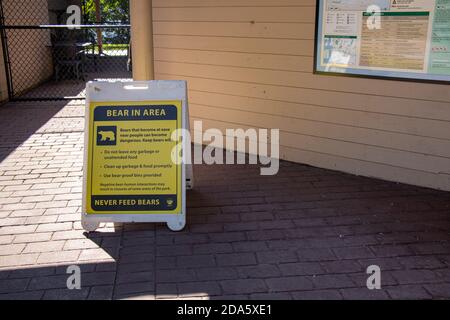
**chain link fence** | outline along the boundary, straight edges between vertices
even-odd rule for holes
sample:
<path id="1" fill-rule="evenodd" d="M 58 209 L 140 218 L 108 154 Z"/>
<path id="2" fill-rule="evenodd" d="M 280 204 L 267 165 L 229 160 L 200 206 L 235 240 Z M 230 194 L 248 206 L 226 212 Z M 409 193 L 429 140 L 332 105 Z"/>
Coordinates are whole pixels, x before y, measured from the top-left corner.
<path id="1" fill-rule="evenodd" d="M 12 1 L 0 0 L 1 8 L 1 30 L 4 59 L 7 72 L 7 77 L 9 96 L 11 100 L 50 100 L 84 98 L 85 94 L 84 90 L 86 81 L 105 80 L 131 80 L 130 28 L 128 24 L 106 25 L 81 25 L 72 30 L 65 25 L 49 24 L 50 14 L 47 7 L 43 5 L 42 0 L 32 1 Z M 30 2 L 35 4 L 30 7 Z"/>

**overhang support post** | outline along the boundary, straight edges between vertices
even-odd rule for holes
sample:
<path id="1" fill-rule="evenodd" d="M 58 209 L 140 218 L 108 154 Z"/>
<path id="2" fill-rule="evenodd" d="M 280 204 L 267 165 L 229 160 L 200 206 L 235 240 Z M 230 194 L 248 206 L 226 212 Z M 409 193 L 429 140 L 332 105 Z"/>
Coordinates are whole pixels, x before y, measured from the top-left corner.
<path id="1" fill-rule="evenodd" d="M 154 64 L 153 41 L 152 0 L 130 0 L 131 39 L 132 52 L 133 80 L 138 81 L 146 81 L 154 79 Z"/>

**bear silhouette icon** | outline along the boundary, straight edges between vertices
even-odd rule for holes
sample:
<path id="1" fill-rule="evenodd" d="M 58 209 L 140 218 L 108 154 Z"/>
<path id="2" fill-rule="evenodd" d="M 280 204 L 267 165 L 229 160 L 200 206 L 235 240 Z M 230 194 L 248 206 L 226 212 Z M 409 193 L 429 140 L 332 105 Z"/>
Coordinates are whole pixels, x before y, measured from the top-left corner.
<path id="1" fill-rule="evenodd" d="M 112 131 L 99 131 L 98 133 L 101 137 L 101 141 L 103 142 L 110 141 L 108 142 L 113 142 L 117 139 L 115 137 L 115 133 Z"/>

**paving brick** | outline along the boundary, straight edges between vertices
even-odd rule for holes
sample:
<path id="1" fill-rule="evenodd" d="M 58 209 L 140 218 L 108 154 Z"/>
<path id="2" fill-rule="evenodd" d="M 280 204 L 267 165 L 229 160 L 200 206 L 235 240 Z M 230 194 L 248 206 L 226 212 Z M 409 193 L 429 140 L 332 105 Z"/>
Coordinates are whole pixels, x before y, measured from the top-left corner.
<path id="1" fill-rule="evenodd" d="M 11 213 L 12 215 L 12 210 L 7 210 L 9 211 L 3 210 L 0 209 L 0 219 L 10 217 Z"/>
<path id="2" fill-rule="evenodd" d="M 361 272 L 365 272 L 365 270 L 358 262 L 351 260 L 338 260 L 340 261 L 336 261 L 322 262 L 322 267 L 329 273 L 337 274 L 338 273 L 348 273 Z"/>
<path id="3" fill-rule="evenodd" d="M 0 237 L 0 245 L 4 245 L 9 244 L 12 242 L 13 242 L 14 236 L 12 235 L 3 235 L 1 236 Z"/>
<path id="4" fill-rule="evenodd" d="M 224 227 L 222 224 L 218 223 L 203 223 L 205 224 L 200 224 L 192 225 L 189 227 L 190 231 L 194 233 L 209 233 L 222 232 L 224 228 Z"/>
<path id="5" fill-rule="evenodd" d="M 80 255 L 79 256 L 79 260 L 82 261 L 87 261 L 94 260 L 92 261 L 109 260 L 113 260 L 114 253 L 112 252 L 108 252 L 105 250 L 101 248 L 97 248 L 95 249 L 86 249 L 82 250 Z"/>
<path id="6" fill-rule="evenodd" d="M 286 235 L 284 231 L 280 230 L 265 230 L 263 231 L 251 231 L 247 232 L 247 236 L 248 240 L 257 241 L 268 240 L 285 239 Z"/>
<path id="7" fill-rule="evenodd" d="M 36 204 L 36 208 L 39 209 L 58 208 L 63 208 L 68 206 L 68 201 L 48 201 L 46 202 L 40 202 Z"/>
<path id="8" fill-rule="evenodd" d="M 47 189 L 55 189 L 59 188 L 60 184 L 58 183 L 41 183 L 39 184 L 34 184 L 31 188 L 32 190 Z M 34 173 L 43 173 L 43 170 L 34 170 Z M 54 171 L 58 171 L 56 170 L 51 170 Z"/>
<path id="9" fill-rule="evenodd" d="M 0 294 L 11 293 L 25 291 L 27 286 L 29 282 L 29 279 L 2 279 L 4 280 L 0 280 Z"/>
<path id="10" fill-rule="evenodd" d="M 65 214 L 55 215 L 57 223 L 58 222 L 72 222 L 79 221 L 80 219 L 80 214 L 75 213 L 73 214 Z"/>
<path id="11" fill-rule="evenodd" d="M 143 271 L 139 272 L 135 272 L 131 273 L 127 272 L 118 272 L 117 275 L 116 279 L 116 283 L 124 283 L 143 282 L 154 281 L 155 272 L 149 268 L 150 270 Z"/>
<path id="12" fill-rule="evenodd" d="M 65 241 L 47 241 L 45 242 L 36 242 L 27 244 L 26 247 L 23 252 L 26 253 L 33 253 L 50 252 L 61 251 L 64 245 Z"/>
<path id="13" fill-rule="evenodd" d="M 293 277 L 282 277 L 266 279 L 266 283 L 268 287 L 270 292 L 298 291 L 305 290 L 309 290 L 313 289 L 313 285 L 311 281 L 307 277 L 303 276 L 297 276 Z"/>
<path id="14" fill-rule="evenodd" d="M 170 256 L 187 255 L 191 255 L 193 251 L 191 245 L 171 245 L 167 246 L 159 246 L 157 249 L 157 255 L 160 256 Z"/>
<path id="15" fill-rule="evenodd" d="M 129 254 L 125 256 L 120 256 L 120 262 L 123 263 L 133 263 L 148 262 L 146 263 L 154 262 L 156 258 L 154 252 L 149 252 L 151 253 L 130 254 Z M 97 259 L 95 254 L 94 254 L 90 257 L 94 260 Z M 103 253 L 106 254 L 108 253 Z"/>
<path id="16" fill-rule="evenodd" d="M 53 233 L 50 232 L 46 233 L 41 233 L 23 234 L 15 236 L 14 241 L 14 243 L 28 243 L 41 242 L 48 241 L 52 238 L 52 234 Z"/>
<path id="17" fill-rule="evenodd" d="M 56 201 L 63 200 L 78 200 L 82 198 L 82 197 L 81 193 L 67 193 L 63 194 L 59 194 L 54 197 L 55 202 Z"/>
<path id="18" fill-rule="evenodd" d="M 260 222 L 259 225 L 262 230 L 267 230 L 282 229 L 280 230 L 288 229 L 294 227 L 294 225 L 291 221 L 287 220 L 277 220 L 275 221 L 268 221 Z"/>
<path id="19" fill-rule="evenodd" d="M 195 271 L 195 278 L 202 281 L 219 280 L 237 279 L 238 278 L 238 274 L 236 270 L 232 267 L 213 267 L 211 268 L 196 268 Z M 194 276 L 191 277 L 194 278 Z"/>
<path id="20" fill-rule="evenodd" d="M 25 291 L 27 292 L 14 293 L 4 294 L 0 294 L 0 300 L 8 300 L 15 301 L 17 300 L 22 301 L 20 300 L 34 301 L 41 300 L 44 294 L 44 291 Z"/>
<path id="21" fill-rule="evenodd" d="M 110 285 L 112 286 L 96 286 L 91 288 L 89 294 L 88 299 L 91 300 L 110 300 L 113 298 L 113 294 L 114 286 Z"/>
<path id="22" fill-rule="evenodd" d="M 375 254 L 375 256 L 380 257 L 397 257 L 411 255 L 413 254 L 413 251 L 409 248 L 405 246 L 397 245 L 383 245 L 381 246 L 372 246 L 371 249 Z"/>
<path id="23" fill-rule="evenodd" d="M 27 265 L 31 265 L 35 263 L 38 257 L 38 254 L 19 254 L 21 255 L 16 255 L 0 256 L 0 267 L 17 267 Z"/>
<path id="24" fill-rule="evenodd" d="M 73 239 L 65 241 L 60 241 L 64 243 L 64 250 L 73 250 L 92 249 L 99 248 L 99 245 L 95 242 L 89 239 Z"/>
<path id="25" fill-rule="evenodd" d="M 231 223 L 225 224 L 224 229 L 224 231 L 229 232 L 239 231 L 258 230 L 259 228 L 259 224 L 256 222 L 240 222 L 238 223 Z"/>
<path id="26" fill-rule="evenodd" d="M 134 296 L 138 295 L 142 296 L 144 294 L 153 294 L 154 296 L 155 290 L 155 286 L 154 282 L 139 282 L 137 283 L 117 284 L 115 287 L 115 294 L 114 299 L 123 299 Z"/>
<path id="27" fill-rule="evenodd" d="M 216 242 L 230 242 L 241 241 L 246 239 L 245 233 L 243 232 L 227 232 L 223 233 L 214 233 L 209 235 L 211 241 Z"/>
<path id="28" fill-rule="evenodd" d="M 4 245 L 0 246 L 0 256 L 16 255 L 21 253 L 25 247 L 25 245 L 23 244 L 10 244 L 8 245 Z"/>
<path id="29" fill-rule="evenodd" d="M 0 198 L 0 205 L 12 204 L 16 204 L 22 201 L 22 197 L 3 197 L 5 198 Z"/>
<path id="30" fill-rule="evenodd" d="M 353 287 L 355 286 L 352 280 L 346 275 L 319 275 L 311 277 L 310 278 L 314 284 L 314 287 L 320 289 L 344 288 Z"/>
<path id="31" fill-rule="evenodd" d="M 329 261 L 336 260 L 336 256 L 335 255 L 331 250 L 323 248 L 313 248 L 315 249 L 303 248 L 305 249 L 301 249 L 297 250 L 298 259 L 300 262 L 321 261 Z"/>
<path id="32" fill-rule="evenodd" d="M 73 262 L 77 261 L 79 256 L 80 256 L 80 252 L 79 250 L 73 250 L 75 251 L 70 251 L 48 252 L 40 253 L 37 263 L 42 264 L 58 263 L 65 262 Z"/>
<path id="33" fill-rule="evenodd" d="M 159 299 L 177 299 L 178 297 L 178 292 L 177 285 L 175 284 L 170 284 L 164 283 L 162 284 L 157 284 L 156 287 L 156 298 Z"/>
<path id="34" fill-rule="evenodd" d="M 187 268 L 204 267 L 208 267 L 215 266 L 215 260 L 213 255 L 192 255 L 190 256 L 178 256 L 177 259 L 177 265 L 180 267 Z"/>
<path id="35" fill-rule="evenodd" d="M 268 212 L 243 212 L 245 213 L 240 213 L 240 219 L 243 221 L 257 221 L 272 220 L 274 217 L 272 213 Z"/>
<path id="36" fill-rule="evenodd" d="M 209 234 L 201 234 L 189 233 L 191 234 L 186 234 L 180 235 L 176 237 L 173 239 L 175 244 L 200 244 L 207 243 L 209 242 L 208 235 Z M 215 234 L 217 233 L 213 233 L 211 234 Z"/>
<path id="37" fill-rule="evenodd" d="M 405 286 L 397 286 L 389 287 L 385 288 L 389 295 L 392 299 L 403 300 L 407 299 L 410 300 L 419 300 L 430 299 L 433 297 L 421 286 L 412 285 L 409 285 Z"/>
<path id="38" fill-rule="evenodd" d="M 431 256 L 425 255 L 427 256 L 416 256 L 402 257 L 398 259 L 400 263 L 408 269 L 431 269 L 444 268 L 446 265 L 437 258 L 435 256 Z"/>
<path id="39" fill-rule="evenodd" d="M 48 202 L 53 200 L 53 196 L 51 195 L 46 195 L 40 196 L 33 195 L 25 197 L 24 197 L 21 202 L 24 203 L 35 203 L 44 202 Z"/>
<path id="40" fill-rule="evenodd" d="M 72 223 L 51 223 L 47 224 L 42 224 L 38 226 L 36 232 L 50 232 L 61 231 L 72 230 Z"/>
<path id="41" fill-rule="evenodd" d="M 156 278 L 159 283 L 174 283 L 194 281 L 197 280 L 195 270 L 191 269 L 169 269 L 165 270 L 160 270 L 156 271 Z"/>
<path id="42" fill-rule="evenodd" d="M 342 300 L 343 298 L 341 294 L 340 294 L 338 290 L 312 290 L 314 291 L 309 291 L 291 292 L 292 297 L 296 300 Z"/>
<path id="43" fill-rule="evenodd" d="M 31 233 L 35 231 L 37 227 L 37 225 L 24 225 L 20 226 L 12 226 L 0 227 L 0 235 L 13 235 L 22 234 Z"/>
<path id="44" fill-rule="evenodd" d="M 353 300 L 388 300 L 389 298 L 388 294 L 383 290 L 370 290 L 366 288 L 349 288 L 347 289 L 341 289 L 340 291 L 344 299 Z"/>
<path id="45" fill-rule="evenodd" d="M 442 281 L 442 280 L 436 272 L 429 270 L 400 270 L 396 271 L 391 271 L 390 274 L 397 280 L 399 284 L 409 284 L 426 283 L 430 283 Z"/>
<path id="46" fill-rule="evenodd" d="M 200 282 L 192 282 L 180 283 L 177 285 L 178 289 L 178 296 L 205 296 L 220 295 L 222 290 L 220 286 L 217 282 L 211 281 L 202 281 Z"/>
<path id="47" fill-rule="evenodd" d="M 255 255 L 254 253 L 232 253 L 228 254 L 220 254 L 216 255 L 216 258 L 218 266 L 235 266 L 248 265 L 252 265 L 256 264 L 256 260 Z"/>
<path id="48" fill-rule="evenodd" d="M 291 263 L 281 264 L 280 263 L 279 268 L 283 276 L 306 275 L 311 275 L 322 274 L 324 273 L 324 269 L 319 263 L 315 262 L 310 262 L 308 263 Z"/>
<path id="49" fill-rule="evenodd" d="M 88 297 L 89 293 L 89 288 L 82 288 L 79 290 L 68 290 L 67 288 L 65 289 L 46 290 L 44 295 L 43 298 L 45 300 L 84 300 Z"/>
<path id="50" fill-rule="evenodd" d="M 69 291 L 67 288 L 67 280 L 69 276 L 70 275 L 51 275 L 53 276 L 36 277 L 32 278 L 29 282 L 28 286 L 28 290 L 37 290 L 58 289 L 64 289 Z"/>
<path id="51" fill-rule="evenodd" d="M 28 209 L 26 210 L 16 210 L 11 213 L 11 217 L 24 217 L 41 216 L 44 212 L 46 210 L 42 209 Z"/>
<path id="52" fill-rule="evenodd" d="M 257 258 L 259 263 L 267 264 L 274 263 L 276 264 L 281 263 L 297 262 L 298 260 L 297 256 L 295 252 L 296 251 L 288 250 L 279 250 L 277 251 L 269 251 L 257 252 Z"/>
<path id="53" fill-rule="evenodd" d="M 52 240 L 60 240 L 79 239 L 85 239 L 86 237 L 83 230 L 75 230 L 71 231 L 61 231 L 55 232 L 53 233 Z"/>
<path id="54" fill-rule="evenodd" d="M 347 247 L 343 248 L 334 248 L 333 250 L 337 257 L 341 259 L 361 259 L 370 258 L 374 257 L 374 254 L 368 249 L 370 248 L 362 247 Z"/>
<path id="55" fill-rule="evenodd" d="M 240 279 L 238 280 L 229 280 L 221 281 L 221 285 L 224 294 L 238 294 L 255 293 L 266 292 L 267 288 L 263 280 L 259 279 Z"/>
<path id="56" fill-rule="evenodd" d="M 116 272 L 86 272 L 88 273 L 82 271 L 81 278 L 82 286 L 86 286 L 90 287 L 93 286 L 108 285 L 112 285 L 115 283 L 116 277 Z"/>
<path id="57" fill-rule="evenodd" d="M 0 227 L 9 226 L 20 225 L 25 223 L 26 219 L 27 218 L 22 218 L 13 217 L 9 218 L 4 218 L 0 220 Z"/>
<path id="58" fill-rule="evenodd" d="M 278 300 L 292 300 L 292 297 L 290 293 L 283 293 L 277 292 L 279 293 L 255 293 L 250 295 L 250 299 L 257 300 L 266 300 L 264 301 L 271 300 L 269 301 Z"/>
<path id="59" fill-rule="evenodd" d="M 229 253 L 233 251 L 233 248 L 231 244 L 227 243 L 212 243 L 210 244 L 197 244 L 192 246 L 193 255 L 194 254 L 212 254 Z"/>
<path id="60" fill-rule="evenodd" d="M 437 284 L 431 284 L 425 285 L 426 290 L 431 294 L 433 298 L 442 299 L 450 299 L 450 284 L 448 283 L 441 283 Z"/>
<path id="61" fill-rule="evenodd" d="M 32 216 L 34 217 L 30 217 L 26 218 L 26 222 L 23 223 L 25 224 L 48 224 L 55 223 L 57 220 L 57 216 Z M 38 230 L 37 232 L 39 232 Z"/>
<path id="62" fill-rule="evenodd" d="M 22 267 L 20 269 L 16 269 L 11 271 L 8 277 L 12 279 L 21 279 L 25 278 L 42 277 L 46 276 L 55 275 L 55 267 L 52 266 L 48 267 L 35 267 L 33 264 L 32 266 Z"/>
<path id="63" fill-rule="evenodd" d="M 35 203 L 16 203 L 14 204 L 7 204 L 2 206 L 2 210 L 12 210 L 17 211 L 34 209 L 36 205 Z"/>
<path id="64" fill-rule="evenodd" d="M 416 253 L 419 254 L 444 254 L 448 253 L 450 249 L 450 245 L 445 245 L 438 243 L 419 243 L 421 244 L 416 244 L 410 245 L 411 249 Z"/>
<path id="65" fill-rule="evenodd" d="M 276 277 L 281 276 L 281 275 L 280 271 L 276 265 L 262 264 L 257 264 L 259 265 L 249 266 L 241 266 L 236 268 L 240 278 L 265 278 Z"/>
<path id="66" fill-rule="evenodd" d="M 70 214 L 74 214 L 78 212 L 79 208 L 80 207 L 76 206 L 74 207 L 66 207 L 56 208 L 40 209 L 44 211 L 45 211 L 45 215 L 55 215 Z"/>

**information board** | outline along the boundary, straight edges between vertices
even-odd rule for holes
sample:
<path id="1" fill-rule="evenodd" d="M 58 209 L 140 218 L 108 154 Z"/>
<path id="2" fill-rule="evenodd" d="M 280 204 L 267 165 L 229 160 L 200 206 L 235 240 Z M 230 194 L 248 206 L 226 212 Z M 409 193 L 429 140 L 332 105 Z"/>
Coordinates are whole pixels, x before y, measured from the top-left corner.
<path id="1" fill-rule="evenodd" d="M 90 231 L 97 228 L 100 222 L 167 222 L 172 230 L 181 230 L 185 223 L 185 193 L 187 176 L 191 180 L 192 172 L 186 173 L 185 166 L 182 160 L 182 129 L 188 128 L 188 119 L 185 81 L 155 81 L 144 83 L 124 83 L 92 82 L 87 85 L 88 99 L 86 110 L 85 179 L 83 191 L 83 226 Z"/>
<path id="2" fill-rule="evenodd" d="M 423 81 L 450 82 L 450 0 L 318 0 L 317 7 L 315 55 L 315 72 L 336 74 L 416 80 Z"/>

